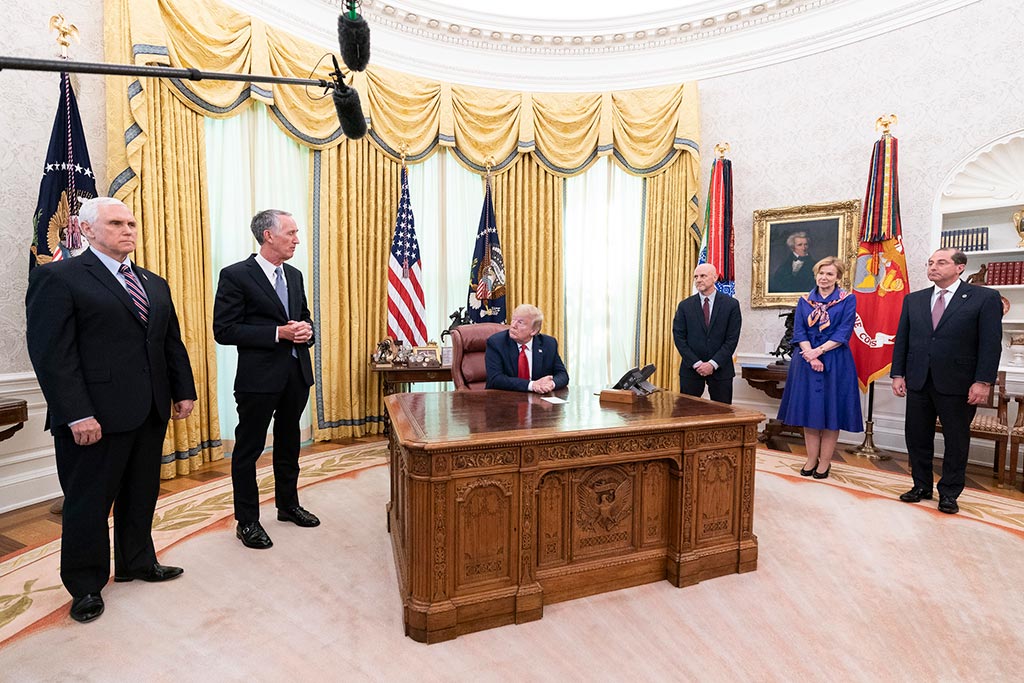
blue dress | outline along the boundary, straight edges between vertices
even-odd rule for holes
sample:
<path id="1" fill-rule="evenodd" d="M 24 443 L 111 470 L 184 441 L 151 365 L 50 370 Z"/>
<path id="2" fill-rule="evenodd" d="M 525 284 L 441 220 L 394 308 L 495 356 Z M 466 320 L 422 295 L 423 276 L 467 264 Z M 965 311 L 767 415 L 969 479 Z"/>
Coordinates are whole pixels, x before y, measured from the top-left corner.
<path id="1" fill-rule="evenodd" d="M 863 424 L 856 369 L 849 343 L 856 319 L 856 297 L 836 287 L 828 297 L 823 300 L 816 287 L 799 300 L 796 307 L 793 338 L 794 350 L 777 419 L 788 425 L 820 429 L 863 432 Z M 824 372 L 815 372 L 799 353 L 800 341 L 808 341 L 814 349 L 827 341 L 839 342 L 840 346 L 826 352 L 819 357 L 824 366 Z"/>

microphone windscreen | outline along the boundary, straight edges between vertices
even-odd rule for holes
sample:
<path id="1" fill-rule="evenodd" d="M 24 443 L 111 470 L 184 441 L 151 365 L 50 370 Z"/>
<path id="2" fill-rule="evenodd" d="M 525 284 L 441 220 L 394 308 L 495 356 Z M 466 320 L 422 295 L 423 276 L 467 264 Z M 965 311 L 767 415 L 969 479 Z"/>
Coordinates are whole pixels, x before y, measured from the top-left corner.
<path id="1" fill-rule="evenodd" d="M 354 88 L 348 87 L 341 83 L 335 89 L 332 95 L 341 128 L 346 137 L 354 140 L 362 138 L 367 132 L 366 121 L 361 108 L 358 92 Z"/>
<path id="2" fill-rule="evenodd" d="M 341 56 L 348 69 L 361 72 L 365 70 L 369 62 L 370 54 L 370 32 L 368 24 L 362 16 L 357 15 L 355 19 L 351 19 L 345 12 L 338 17 L 338 31 Z"/>

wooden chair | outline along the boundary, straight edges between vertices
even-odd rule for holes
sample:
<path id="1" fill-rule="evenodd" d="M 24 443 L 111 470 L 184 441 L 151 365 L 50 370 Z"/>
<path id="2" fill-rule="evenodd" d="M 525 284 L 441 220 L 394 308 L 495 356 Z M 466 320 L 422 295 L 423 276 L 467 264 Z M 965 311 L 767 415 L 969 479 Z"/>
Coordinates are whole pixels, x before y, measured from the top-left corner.
<path id="1" fill-rule="evenodd" d="M 458 326 L 451 331 L 451 337 L 453 350 L 452 367 L 452 379 L 457 391 L 482 390 L 486 388 L 486 371 L 485 356 L 487 339 L 494 334 L 508 329 L 507 325 L 496 323 L 478 323 Z"/>
<path id="2" fill-rule="evenodd" d="M 1022 399 L 1009 395 L 1006 391 L 1006 372 L 999 371 L 996 382 L 991 388 L 987 402 L 978 406 L 978 411 L 970 425 L 970 438 L 993 440 L 995 444 L 993 470 L 996 475 L 998 486 L 1004 483 L 1004 470 L 1008 448 L 1012 438 L 1011 429 L 1008 422 L 1008 404 L 1013 398 Z M 980 412 L 985 409 L 996 410 L 995 414 Z M 937 420 L 936 431 L 942 432 L 941 423 Z M 1024 439 L 1024 427 L 1021 427 L 1021 438 Z M 1017 423 L 1022 420 L 1019 410 Z"/>
<path id="3" fill-rule="evenodd" d="M 1018 404 L 1018 408 L 1016 420 L 1010 431 L 1009 454 L 1009 473 L 1007 485 L 1012 488 L 1016 487 L 1016 478 L 1020 446 L 1024 438 L 1024 396 L 1014 397 Z M 1022 490 L 1024 490 L 1024 482 L 1022 482 Z"/>

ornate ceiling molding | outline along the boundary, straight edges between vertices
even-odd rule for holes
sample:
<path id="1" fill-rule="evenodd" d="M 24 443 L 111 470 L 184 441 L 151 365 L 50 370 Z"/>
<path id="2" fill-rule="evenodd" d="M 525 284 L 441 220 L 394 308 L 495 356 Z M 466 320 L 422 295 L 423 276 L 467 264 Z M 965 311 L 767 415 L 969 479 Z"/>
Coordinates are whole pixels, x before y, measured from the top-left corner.
<path id="1" fill-rule="evenodd" d="M 774 0 L 767 2 L 720 0 L 683 4 L 678 9 L 614 19 L 548 20 L 537 18 L 523 19 L 451 8 L 424 0 L 364 0 L 360 10 L 373 31 L 371 63 L 416 75 L 456 83 L 508 89 L 566 92 L 640 88 L 714 77 L 775 64 L 859 41 L 961 8 L 979 0 Z M 230 5 L 313 42 L 337 50 L 336 20 L 344 5 L 342 0 L 223 0 Z"/>

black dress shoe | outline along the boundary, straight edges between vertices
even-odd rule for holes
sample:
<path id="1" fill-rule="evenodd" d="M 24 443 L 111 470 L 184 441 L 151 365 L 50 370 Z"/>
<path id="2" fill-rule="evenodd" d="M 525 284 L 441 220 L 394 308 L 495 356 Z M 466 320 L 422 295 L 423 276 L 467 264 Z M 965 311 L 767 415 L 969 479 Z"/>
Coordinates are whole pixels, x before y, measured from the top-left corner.
<path id="1" fill-rule="evenodd" d="M 825 472 L 820 473 L 815 470 L 813 473 L 813 479 L 824 479 L 828 478 L 831 470 L 831 466 L 830 463 Z"/>
<path id="2" fill-rule="evenodd" d="M 104 603 L 100 593 L 95 593 L 73 598 L 70 610 L 70 614 L 71 618 L 80 623 L 86 623 L 94 620 L 101 616 L 104 610 Z"/>
<path id="3" fill-rule="evenodd" d="M 801 476 L 806 477 L 811 476 L 815 471 L 817 465 L 816 463 L 810 467 L 812 468 L 806 469 L 801 468 L 799 472 Z"/>
<path id="4" fill-rule="evenodd" d="M 933 494 L 932 490 L 928 490 L 915 486 L 910 490 L 900 495 L 899 499 L 904 502 L 916 503 L 923 499 L 931 500 L 933 498 Z"/>
<path id="5" fill-rule="evenodd" d="M 319 525 L 320 521 L 317 517 L 300 506 L 284 509 L 278 509 L 277 515 L 278 521 L 289 521 L 301 527 L 315 527 Z"/>
<path id="6" fill-rule="evenodd" d="M 178 577 L 182 575 L 184 571 L 181 567 L 167 566 L 156 563 L 150 567 L 141 570 L 119 574 L 115 573 L 115 582 L 129 582 L 138 579 L 149 582 L 160 582 L 170 580 Z"/>
<path id="7" fill-rule="evenodd" d="M 236 537 L 239 538 L 246 547 L 257 549 L 266 549 L 272 547 L 273 543 L 258 520 L 251 522 L 238 523 L 236 530 Z"/>
<path id="8" fill-rule="evenodd" d="M 948 514 L 956 514 L 959 510 L 958 504 L 955 498 L 948 496 L 940 496 L 940 501 L 938 505 L 938 511 Z"/>

